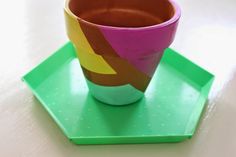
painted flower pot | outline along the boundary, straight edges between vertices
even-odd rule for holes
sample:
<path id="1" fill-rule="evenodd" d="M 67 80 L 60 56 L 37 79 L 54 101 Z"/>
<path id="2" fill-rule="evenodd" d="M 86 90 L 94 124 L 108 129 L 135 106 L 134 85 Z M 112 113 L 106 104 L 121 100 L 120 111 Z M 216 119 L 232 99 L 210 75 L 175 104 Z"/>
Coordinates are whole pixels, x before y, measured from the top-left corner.
<path id="1" fill-rule="evenodd" d="M 159 63 L 165 49 L 173 42 L 180 16 L 180 9 L 176 3 L 172 0 L 151 0 L 147 1 L 133 0 L 126 1 L 114 0 L 104 0 L 100 1 L 86 0 L 67 0 L 65 8 L 65 14 L 67 33 L 76 50 L 77 54 L 79 60 L 91 94 L 97 99 L 105 103 L 115 105 L 123 105 L 132 103 L 143 97 L 146 90 Z"/>

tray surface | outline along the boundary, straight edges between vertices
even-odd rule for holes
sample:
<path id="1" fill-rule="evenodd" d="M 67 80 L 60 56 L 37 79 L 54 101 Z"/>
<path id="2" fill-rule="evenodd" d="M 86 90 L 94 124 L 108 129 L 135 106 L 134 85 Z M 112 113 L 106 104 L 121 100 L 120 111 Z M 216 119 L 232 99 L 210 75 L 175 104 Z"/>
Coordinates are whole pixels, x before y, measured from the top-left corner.
<path id="1" fill-rule="evenodd" d="M 73 142 L 77 144 L 109 144 L 132 143 L 147 143 L 170 142 L 179 142 L 192 137 L 197 125 L 214 78 L 214 76 L 171 49 L 167 49 L 155 74 L 147 90 L 143 99 L 133 104 L 125 106 L 112 106 L 106 105 L 96 100 L 89 94 L 85 80 L 82 73 L 78 59 L 76 57 L 72 44 L 69 42 L 46 60 L 23 77 L 23 79 L 48 112 L 59 126 L 67 137 Z"/>

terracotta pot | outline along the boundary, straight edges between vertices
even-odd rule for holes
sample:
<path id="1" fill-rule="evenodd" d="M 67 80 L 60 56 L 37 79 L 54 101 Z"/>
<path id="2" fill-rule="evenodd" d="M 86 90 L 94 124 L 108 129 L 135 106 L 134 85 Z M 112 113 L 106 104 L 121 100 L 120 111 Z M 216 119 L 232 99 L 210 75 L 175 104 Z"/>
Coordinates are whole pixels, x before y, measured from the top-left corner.
<path id="1" fill-rule="evenodd" d="M 97 1 L 91 0 L 67 0 L 65 8 L 65 14 L 67 31 L 69 38 L 74 45 L 90 91 L 94 97 L 103 102 L 114 105 L 121 105 L 133 103 L 143 97 L 145 91 L 159 63 L 165 49 L 173 42 L 180 16 L 180 9 L 176 3 L 172 0 L 151 0 L 147 1 L 135 0 L 124 1 L 116 0 L 101 0 Z"/>

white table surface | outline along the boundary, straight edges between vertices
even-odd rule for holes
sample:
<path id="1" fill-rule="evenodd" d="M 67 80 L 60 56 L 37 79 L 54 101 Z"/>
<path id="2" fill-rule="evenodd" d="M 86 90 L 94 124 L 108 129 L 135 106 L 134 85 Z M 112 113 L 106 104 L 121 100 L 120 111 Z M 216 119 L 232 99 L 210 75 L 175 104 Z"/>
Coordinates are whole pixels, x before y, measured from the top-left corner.
<path id="1" fill-rule="evenodd" d="M 236 156 L 236 47 L 236 0 L 178 0 L 183 12 L 175 42 L 170 46 L 216 75 L 216 79 L 210 94 L 208 103 L 197 131 L 193 138 L 184 142 L 175 144 L 108 145 L 84 146 L 77 146 L 69 142 L 51 118 L 40 104 L 33 96 L 30 90 L 21 82 L 20 78 L 54 51 L 67 41 L 64 24 L 63 10 L 64 0 L 17 0 L 13 1 L 3 0 L 0 5 L 0 117 L 0 157 L 14 157 L 18 156 L 29 157 L 39 156 L 58 157 L 71 157 L 75 156 L 86 157 L 94 156 L 103 157 L 109 156 L 110 157 L 133 157 L 145 156 L 152 157 L 156 156 L 165 157 L 223 157 L 221 156 L 230 157 Z"/>

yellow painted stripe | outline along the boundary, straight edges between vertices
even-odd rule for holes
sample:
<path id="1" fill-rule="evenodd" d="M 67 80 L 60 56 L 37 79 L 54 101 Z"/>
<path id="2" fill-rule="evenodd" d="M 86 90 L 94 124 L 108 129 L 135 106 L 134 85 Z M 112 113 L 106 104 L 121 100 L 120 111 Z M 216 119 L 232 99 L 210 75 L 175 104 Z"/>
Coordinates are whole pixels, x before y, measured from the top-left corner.
<path id="1" fill-rule="evenodd" d="M 96 73 L 105 74 L 116 74 L 116 72 L 111 68 L 109 66 L 101 56 L 99 55 L 88 53 L 86 53 L 86 50 L 76 47 L 76 51 L 81 65 L 88 70 Z"/>
<path id="2" fill-rule="evenodd" d="M 116 73 L 112 68 L 101 56 L 96 54 L 91 47 L 84 34 L 76 18 L 72 16 L 65 10 L 65 15 L 67 31 L 69 38 L 72 42 L 76 48 L 77 54 L 79 58 L 80 62 L 81 65 L 88 70 L 89 70 L 96 73 L 107 74 L 116 74 Z"/>
<path id="3" fill-rule="evenodd" d="M 71 16 L 65 11 L 66 22 L 67 28 L 67 32 L 70 39 L 76 47 L 82 47 L 87 50 L 87 53 L 94 53 L 93 49 L 92 48 L 88 42 L 79 24 L 79 23 L 76 18 Z"/>

